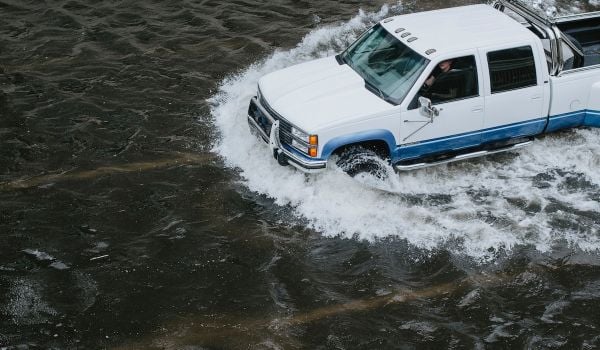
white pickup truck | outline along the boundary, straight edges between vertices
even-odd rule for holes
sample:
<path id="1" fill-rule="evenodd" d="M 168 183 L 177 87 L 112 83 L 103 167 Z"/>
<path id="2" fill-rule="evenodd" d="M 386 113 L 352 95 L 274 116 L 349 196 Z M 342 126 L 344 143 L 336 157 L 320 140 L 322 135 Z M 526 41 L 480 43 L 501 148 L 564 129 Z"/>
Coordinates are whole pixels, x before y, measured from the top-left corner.
<path id="1" fill-rule="evenodd" d="M 290 164 L 305 172 L 324 170 L 334 155 L 343 161 L 369 152 L 389 161 L 397 171 L 409 170 L 518 148 L 530 144 L 536 136 L 562 129 L 583 126 L 600 127 L 600 11 L 549 19 L 518 1 L 502 0 L 491 5 L 474 5 L 398 16 L 385 19 L 371 28 L 341 54 L 308 62 L 268 74 L 259 80 L 257 96 L 251 99 L 248 114 L 250 129 L 269 144 L 271 152 L 281 165 Z"/>

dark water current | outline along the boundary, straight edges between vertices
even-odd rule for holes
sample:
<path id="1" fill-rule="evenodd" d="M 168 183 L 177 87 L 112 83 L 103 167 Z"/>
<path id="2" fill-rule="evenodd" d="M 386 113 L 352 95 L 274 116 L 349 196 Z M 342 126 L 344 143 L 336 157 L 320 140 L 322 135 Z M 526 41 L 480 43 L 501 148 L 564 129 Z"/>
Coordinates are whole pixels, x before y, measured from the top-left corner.
<path id="1" fill-rule="evenodd" d="M 259 144 L 246 133 L 244 111 L 260 75 L 286 65 L 336 52 L 371 24 L 387 15 L 472 3 L 466 1 L 270 1 L 0 0 L 0 349 L 446 349 L 600 349 L 600 157 L 600 132 L 592 130 L 571 131 L 545 138 L 530 150 L 416 173 L 374 186 L 352 180 L 335 170 L 310 178 L 273 165 Z M 598 0 L 552 2 L 533 2 L 568 12 L 600 10 Z"/>

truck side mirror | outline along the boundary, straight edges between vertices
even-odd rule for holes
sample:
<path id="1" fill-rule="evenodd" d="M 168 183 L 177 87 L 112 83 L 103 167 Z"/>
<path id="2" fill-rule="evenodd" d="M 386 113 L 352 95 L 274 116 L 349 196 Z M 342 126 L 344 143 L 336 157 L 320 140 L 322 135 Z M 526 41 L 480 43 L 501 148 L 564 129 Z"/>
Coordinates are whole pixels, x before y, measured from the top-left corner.
<path id="1" fill-rule="evenodd" d="M 433 122 L 433 118 L 437 116 L 439 116 L 439 110 L 433 106 L 431 100 L 425 97 L 420 96 L 418 100 L 419 100 L 420 111 L 422 115 L 423 115 L 431 119 L 431 122 Z"/>

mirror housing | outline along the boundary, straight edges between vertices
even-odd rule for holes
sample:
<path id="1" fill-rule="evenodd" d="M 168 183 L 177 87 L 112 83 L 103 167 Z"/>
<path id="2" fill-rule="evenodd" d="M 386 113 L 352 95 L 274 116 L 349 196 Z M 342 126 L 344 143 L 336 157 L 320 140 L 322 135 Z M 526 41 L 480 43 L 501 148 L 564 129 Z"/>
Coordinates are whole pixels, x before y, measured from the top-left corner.
<path id="1" fill-rule="evenodd" d="M 420 109 L 421 114 L 429 118 L 433 121 L 433 118 L 439 116 L 439 110 L 435 107 L 432 104 L 431 100 L 428 98 L 422 96 L 418 98 Z"/>

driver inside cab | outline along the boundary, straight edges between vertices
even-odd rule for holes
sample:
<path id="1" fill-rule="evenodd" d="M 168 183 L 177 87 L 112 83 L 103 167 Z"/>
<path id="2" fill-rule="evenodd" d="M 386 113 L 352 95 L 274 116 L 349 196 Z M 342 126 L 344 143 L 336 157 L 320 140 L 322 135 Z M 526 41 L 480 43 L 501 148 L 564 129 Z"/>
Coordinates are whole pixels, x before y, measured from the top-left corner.
<path id="1" fill-rule="evenodd" d="M 436 101 L 453 99 L 457 97 L 458 87 L 449 87 L 436 89 L 436 81 L 443 81 L 448 74 L 453 70 L 454 60 L 450 59 L 440 62 L 438 65 L 427 79 L 420 90 L 420 95 L 428 98 L 435 102 Z"/>

